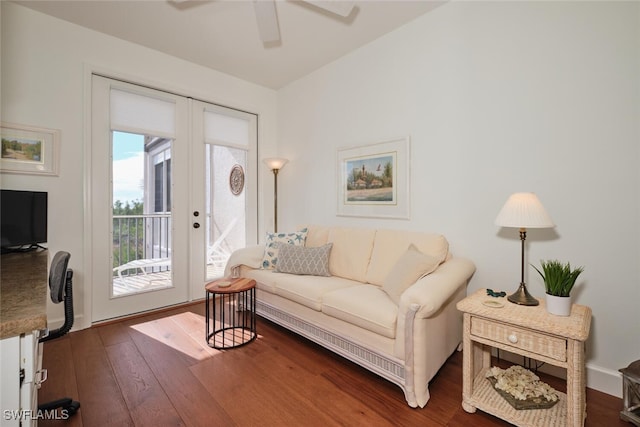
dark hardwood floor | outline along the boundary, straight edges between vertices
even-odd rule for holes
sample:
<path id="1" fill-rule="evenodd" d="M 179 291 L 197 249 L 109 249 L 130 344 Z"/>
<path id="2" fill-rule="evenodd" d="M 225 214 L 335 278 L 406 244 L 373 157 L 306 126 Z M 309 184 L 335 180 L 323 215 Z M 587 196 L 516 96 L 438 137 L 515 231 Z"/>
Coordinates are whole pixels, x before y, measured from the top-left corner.
<path id="1" fill-rule="evenodd" d="M 407 407 L 400 388 L 354 364 L 261 318 L 258 324 L 259 338 L 245 347 L 220 352 L 208 347 L 204 339 L 204 302 L 177 309 L 126 320 L 71 333 L 62 338 L 45 343 L 43 365 L 50 374 L 39 393 L 40 403 L 68 395 L 81 402 L 81 410 L 68 420 L 40 420 L 40 426 L 296 426 L 505 426 L 509 424 L 480 411 L 469 415 L 461 408 L 461 352 L 454 353 L 431 383 L 431 399 L 423 410 Z M 622 400 L 590 389 L 587 394 L 587 426 L 631 426 L 618 418 Z M 557 389 L 563 389 L 563 382 L 549 377 L 542 378 Z"/>

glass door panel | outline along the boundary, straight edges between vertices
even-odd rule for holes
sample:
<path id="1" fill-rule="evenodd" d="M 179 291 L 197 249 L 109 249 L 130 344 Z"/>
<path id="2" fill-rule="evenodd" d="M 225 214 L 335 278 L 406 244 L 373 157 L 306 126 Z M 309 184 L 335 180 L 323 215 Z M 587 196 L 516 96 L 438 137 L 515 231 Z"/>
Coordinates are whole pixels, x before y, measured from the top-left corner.
<path id="1" fill-rule="evenodd" d="M 246 209 L 245 172 L 247 168 L 247 150 L 210 144 L 206 144 L 206 163 L 205 167 L 206 179 L 206 244 L 207 250 L 206 267 L 206 280 L 211 280 L 222 277 L 227 260 L 233 251 L 246 246 L 245 229 L 246 220 L 245 215 Z"/>
<path id="2" fill-rule="evenodd" d="M 113 237 L 112 242 L 113 262 L 112 297 L 120 297 L 172 287 L 171 266 L 172 229 L 171 220 L 171 157 L 172 139 L 115 131 L 112 135 L 112 163 Z"/>

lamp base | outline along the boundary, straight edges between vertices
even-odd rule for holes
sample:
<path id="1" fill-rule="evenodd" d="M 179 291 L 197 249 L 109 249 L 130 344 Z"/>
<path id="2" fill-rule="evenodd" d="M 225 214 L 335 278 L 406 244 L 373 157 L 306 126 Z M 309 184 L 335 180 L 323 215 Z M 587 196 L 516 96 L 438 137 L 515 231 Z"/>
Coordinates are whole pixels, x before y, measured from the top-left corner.
<path id="1" fill-rule="evenodd" d="M 520 305 L 531 306 L 535 306 L 539 305 L 539 301 L 532 296 L 528 292 L 525 284 L 521 283 L 517 291 L 506 298 L 511 302 Z"/>

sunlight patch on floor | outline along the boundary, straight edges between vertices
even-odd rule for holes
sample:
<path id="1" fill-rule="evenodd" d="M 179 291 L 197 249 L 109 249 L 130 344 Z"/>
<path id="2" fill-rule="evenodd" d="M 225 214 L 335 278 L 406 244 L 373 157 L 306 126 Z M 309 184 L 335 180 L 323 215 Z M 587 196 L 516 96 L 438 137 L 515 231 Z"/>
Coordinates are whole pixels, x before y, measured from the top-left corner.
<path id="1" fill-rule="evenodd" d="M 200 361 L 207 359 L 223 352 L 215 349 L 208 346 L 205 339 L 205 331 L 206 325 L 205 320 L 205 316 L 191 312 L 181 313 L 130 326 L 134 330 L 178 351 L 193 359 Z M 256 338 L 261 339 L 262 337 L 258 334 Z"/>

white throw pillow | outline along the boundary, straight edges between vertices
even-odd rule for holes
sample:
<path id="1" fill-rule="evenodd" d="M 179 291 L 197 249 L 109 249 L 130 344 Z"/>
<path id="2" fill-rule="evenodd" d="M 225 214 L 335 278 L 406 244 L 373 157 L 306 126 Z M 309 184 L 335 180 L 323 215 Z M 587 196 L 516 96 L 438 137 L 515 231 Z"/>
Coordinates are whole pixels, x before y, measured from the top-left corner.
<path id="1" fill-rule="evenodd" d="M 305 228 L 299 231 L 287 233 L 278 233 L 266 232 L 266 243 L 262 266 L 263 269 L 274 269 L 277 263 L 278 255 L 278 244 L 288 244 L 300 246 L 304 246 L 308 230 Z"/>
<path id="2" fill-rule="evenodd" d="M 437 258 L 422 253 L 417 249 L 415 245 L 411 244 L 405 253 L 398 260 L 384 281 L 382 288 L 395 303 L 399 305 L 400 297 L 404 291 L 420 278 L 429 274 L 437 268 L 440 262 Z"/>
<path id="3" fill-rule="evenodd" d="M 327 276 L 331 276 L 329 268 L 329 255 L 333 244 L 329 243 L 319 247 L 308 247 L 284 244 L 280 244 L 278 248 L 279 253 L 276 268 L 276 272 L 280 272 L 301 275 Z"/>

